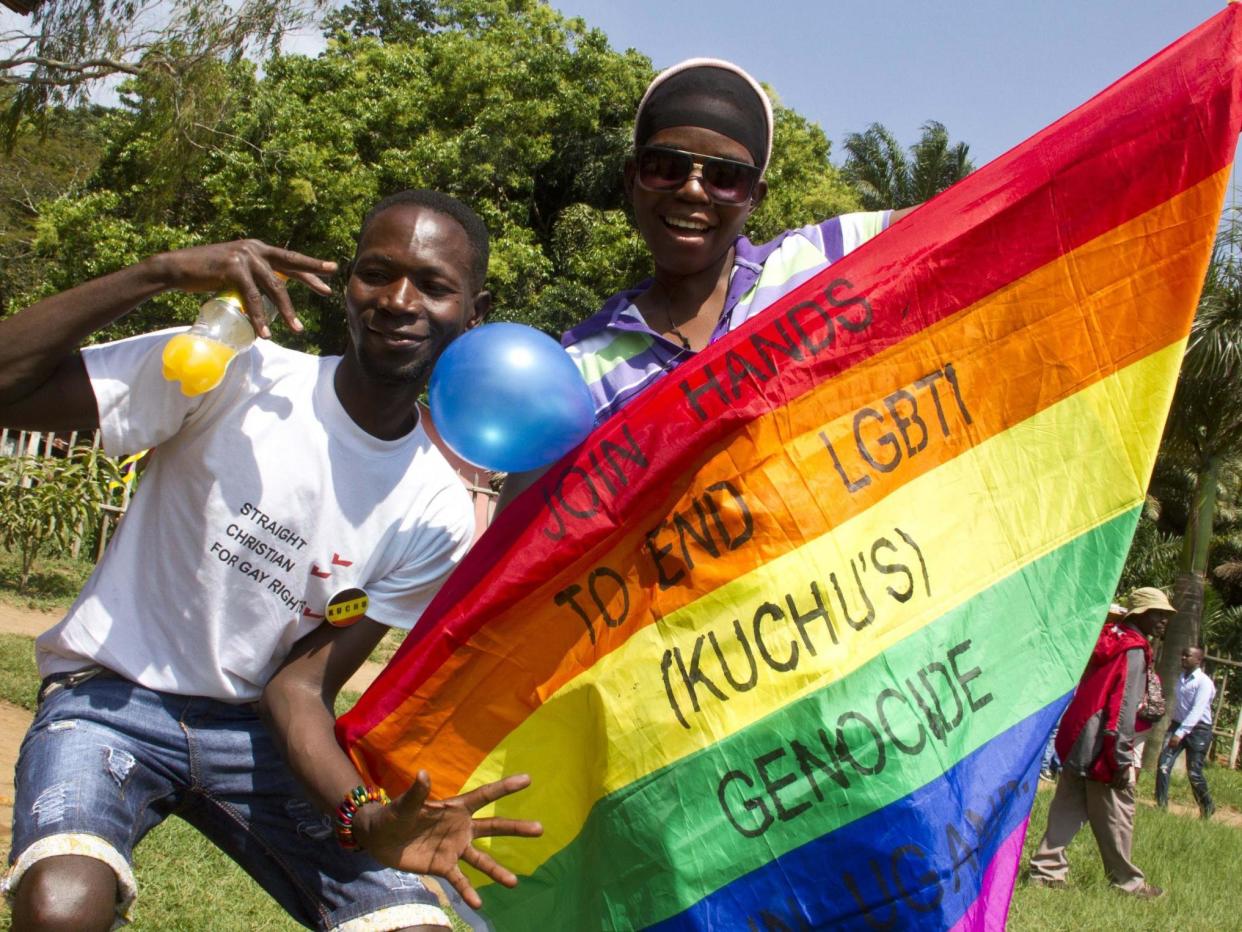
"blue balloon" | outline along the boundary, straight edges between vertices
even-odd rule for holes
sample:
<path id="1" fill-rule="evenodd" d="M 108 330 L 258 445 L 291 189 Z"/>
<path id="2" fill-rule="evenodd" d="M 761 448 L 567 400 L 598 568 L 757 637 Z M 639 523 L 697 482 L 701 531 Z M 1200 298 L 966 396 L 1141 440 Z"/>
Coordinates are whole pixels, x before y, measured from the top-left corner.
<path id="1" fill-rule="evenodd" d="M 554 339 L 531 327 L 513 323 L 492 323 L 469 330 L 449 344 L 436 363 L 429 384 L 429 402 L 434 426 L 452 451 L 476 466 L 499 472 L 522 472 L 551 464 L 577 445 L 591 432 L 595 409 L 586 383 L 568 354 Z"/>

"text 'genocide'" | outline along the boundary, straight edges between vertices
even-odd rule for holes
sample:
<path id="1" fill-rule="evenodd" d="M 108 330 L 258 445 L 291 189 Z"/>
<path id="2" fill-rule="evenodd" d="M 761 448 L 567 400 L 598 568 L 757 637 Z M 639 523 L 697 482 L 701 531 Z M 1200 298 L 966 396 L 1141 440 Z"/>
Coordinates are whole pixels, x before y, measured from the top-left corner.
<path id="1" fill-rule="evenodd" d="M 894 683 L 870 696 L 856 697 L 850 707 L 834 715 L 832 705 L 836 691 L 827 691 L 812 700 L 822 711 L 819 724 L 802 734 L 783 742 L 721 776 L 716 795 L 728 821 L 739 834 L 752 838 L 763 834 L 777 821 L 787 822 L 798 818 L 830 799 L 833 786 L 849 790 L 853 781 L 881 774 L 897 756 L 912 757 L 922 754 L 932 743 L 943 745 L 968 718 L 994 700 L 982 683 L 974 683 L 984 672 L 967 657 L 973 644 L 969 638 L 949 648 L 943 655 L 892 679 Z"/>

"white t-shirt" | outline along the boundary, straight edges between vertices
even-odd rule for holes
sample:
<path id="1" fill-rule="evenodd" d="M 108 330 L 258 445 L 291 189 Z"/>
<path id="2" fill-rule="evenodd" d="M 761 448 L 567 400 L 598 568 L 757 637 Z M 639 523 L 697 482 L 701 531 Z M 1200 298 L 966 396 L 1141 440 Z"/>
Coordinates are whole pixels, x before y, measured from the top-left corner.
<path id="1" fill-rule="evenodd" d="M 137 492 L 104 556 L 64 620 L 37 639 L 37 656 L 42 676 L 100 664 L 150 689 L 235 702 L 253 702 L 294 643 L 322 623 L 327 601 L 342 590 L 361 587 L 368 596 L 367 618 L 410 629 L 472 540 L 474 513 L 463 485 L 420 426 L 401 439 L 386 442 L 365 432 L 343 410 L 332 384 L 339 357 L 318 358 L 261 341 L 234 360 L 219 388 L 191 399 L 162 377 L 161 353 L 170 330 L 82 351 L 96 397 L 105 450 L 114 456 L 154 447 Z"/>

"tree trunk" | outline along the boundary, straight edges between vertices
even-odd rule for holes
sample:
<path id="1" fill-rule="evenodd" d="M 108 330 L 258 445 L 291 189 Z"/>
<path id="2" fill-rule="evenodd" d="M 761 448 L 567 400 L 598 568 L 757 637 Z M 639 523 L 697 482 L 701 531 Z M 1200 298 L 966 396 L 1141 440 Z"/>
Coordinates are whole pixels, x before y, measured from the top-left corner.
<path id="1" fill-rule="evenodd" d="M 1175 580 L 1171 601 L 1178 612 L 1169 624 L 1161 644 L 1156 665 L 1165 696 L 1168 714 L 1151 729 L 1143 754 L 1143 769 L 1154 770 L 1176 700 L 1176 684 L 1180 671 L 1180 656 L 1185 647 L 1199 646 L 1206 579 L 1208 551 L 1212 535 L 1220 465 L 1219 459 L 1210 456 L 1197 476 L 1192 509 L 1184 536 L 1180 570 Z"/>
<path id="2" fill-rule="evenodd" d="M 18 585 L 17 588 L 18 594 L 25 595 L 30 577 L 32 574 L 36 556 L 36 551 L 22 547 L 20 550 L 20 564 Z"/>

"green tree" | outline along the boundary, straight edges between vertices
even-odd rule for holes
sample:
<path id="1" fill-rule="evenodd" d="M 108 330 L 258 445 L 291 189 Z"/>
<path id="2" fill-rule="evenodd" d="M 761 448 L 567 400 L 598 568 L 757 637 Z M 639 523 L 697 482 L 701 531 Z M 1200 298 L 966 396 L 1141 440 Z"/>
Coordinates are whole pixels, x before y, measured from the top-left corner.
<path id="1" fill-rule="evenodd" d="M 44 273 L 36 288 L 8 300 L 9 308 L 166 248 L 247 235 L 343 262 L 351 256 L 354 233 L 368 204 L 404 186 L 437 188 L 460 197 L 479 211 L 494 237 L 488 286 L 496 296 L 497 318 L 522 321 L 556 333 L 595 311 L 605 297 L 649 273 L 647 252 L 627 218 L 621 167 L 630 148 L 633 112 L 654 70 L 645 56 L 611 49 L 602 33 L 535 0 L 429 0 L 409 15 L 435 25 L 393 38 L 382 17 L 408 6 L 353 3 L 320 56 L 272 55 L 259 75 L 248 60 L 212 62 L 211 90 L 198 94 L 199 115 L 189 130 L 175 130 L 179 100 L 158 77 L 138 76 L 123 86 L 123 114 L 110 127 L 108 146 L 86 191 L 42 205 L 32 247 Z M 778 105 L 771 193 L 747 231 L 755 240 L 859 206 L 852 190 L 829 161 L 829 145 L 820 128 Z M 319 352 L 337 352 L 345 345 L 339 295 L 324 300 L 296 288 L 293 297 L 308 328 L 303 335 L 282 334 L 282 343 Z M 97 336 L 104 340 L 191 319 L 196 301 L 166 294 Z"/>
<path id="2" fill-rule="evenodd" d="M 1221 490 L 1214 522 L 1214 531 L 1209 553 L 1206 591 L 1220 596 L 1210 602 L 1206 599 L 1201 629 L 1202 642 L 1214 653 L 1242 659 L 1242 460 L 1233 460 L 1221 471 Z"/>
<path id="3" fill-rule="evenodd" d="M 1176 575 L 1181 549 L 1180 537 L 1174 532 L 1166 529 L 1161 523 L 1163 503 L 1155 494 L 1149 493 L 1138 522 L 1133 540 L 1117 588 L 1119 599 L 1137 587 L 1154 586 L 1170 592 Z"/>
<path id="4" fill-rule="evenodd" d="M 1157 671 L 1165 685 L 1176 682 L 1182 649 L 1211 640 L 1217 649 L 1242 646 L 1242 576 L 1236 569 L 1242 559 L 1242 394 L 1238 390 L 1242 370 L 1242 229 L 1236 215 L 1229 218 L 1211 257 L 1196 317 L 1191 329 L 1149 494 L 1159 503 L 1156 518 L 1164 532 L 1154 548 L 1151 528 L 1141 523 L 1123 577 L 1136 584 L 1172 586 L 1172 601 L 1179 612 L 1167 629 L 1157 660 Z M 1132 571 L 1150 562 L 1157 548 L 1162 554 L 1162 571 L 1144 579 Z M 1160 742 L 1149 740 L 1144 765 L 1153 766 Z M 1176 550 L 1176 566 L 1169 577 L 1170 550 Z"/>
<path id="5" fill-rule="evenodd" d="M 1194 475 L 1194 486 L 1186 521 L 1174 599 L 1180 614 L 1165 640 L 1160 669 L 1175 670 L 1181 648 L 1198 643 L 1209 554 L 1218 502 L 1230 491 L 1221 481 L 1227 469 L 1242 458 L 1242 304 L 1242 256 L 1238 251 L 1242 230 L 1235 216 L 1222 236 L 1212 258 L 1189 339 L 1167 425 L 1164 448 L 1174 461 Z"/>
<path id="6" fill-rule="evenodd" d="M 1181 570 L 1185 548 L 1185 532 L 1192 512 L 1198 474 L 1172 446 L 1168 431 L 1149 487 L 1148 504 L 1139 523 L 1119 586 L 1119 594 L 1136 586 L 1155 585 L 1173 593 Z M 1242 478 L 1242 458 L 1224 462 L 1218 477 L 1218 492 L 1207 556 L 1199 640 L 1210 652 L 1242 656 Z"/>
<path id="7" fill-rule="evenodd" d="M 6 116 L 6 142 L 11 143 L 24 117 L 47 113 L 55 107 L 81 104 L 99 80 L 119 75 L 159 77 L 175 89 L 176 96 L 188 102 L 204 84 L 203 67 L 218 61 L 260 56 L 277 47 L 288 29 L 304 23 L 323 5 L 323 0 L 177 0 L 161 5 L 122 0 L 43 0 L 24 22 L 0 34 L 0 86 L 13 89 Z"/>
<path id="8" fill-rule="evenodd" d="M 168 135 L 171 105 L 161 82 L 136 79 L 124 88 L 128 120 L 114 135 L 89 192 L 45 205 L 34 244 L 48 273 L 35 298 L 160 249 L 207 240 L 252 236 L 345 261 L 364 208 L 382 195 L 404 187 L 434 187 L 460 196 L 479 210 L 494 235 L 490 283 L 504 318 L 529 320 L 552 330 L 591 311 L 608 291 L 638 273 L 636 239 L 623 222 L 619 168 L 628 146 L 629 119 L 652 69 L 643 56 L 612 51 L 602 34 L 539 3 L 458 3 L 437 5 L 446 26 L 404 43 L 340 35 L 320 57 L 273 56 L 259 80 L 245 61 L 215 65 L 228 73 L 213 117 L 193 151 L 177 151 Z M 296 295 L 309 327 L 304 338 L 281 337 L 306 348 L 336 352 L 344 339 L 337 301 L 319 301 L 302 292 Z M 101 340 L 189 318 L 193 304 L 167 295 L 100 335 Z M 599 222 L 584 236 L 571 235 L 593 211 Z"/>
<path id="9" fill-rule="evenodd" d="M 41 131 L 27 124 L 22 127 L 11 152 L 1 158 L 4 167 L 0 172 L 0 310 L 8 305 L 14 295 L 28 293 L 37 287 L 42 265 L 34 250 L 37 223 L 43 204 L 66 193 L 81 190 L 94 172 L 102 153 L 108 115 L 99 108 L 81 108 L 74 110 L 58 110 L 48 115 Z"/>
<path id="10" fill-rule="evenodd" d="M 328 14 L 324 22 L 324 33 L 329 36 L 371 37 L 384 42 L 410 42 L 438 27 L 436 3 L 432 0 L 355 0 Z"/>
<path id="11" fill-rule="evenodd" d="M 883 124 L 873 123 L 864 132 L 849 134 L 843 143 L 848 156 L 842 170 L 846 178 L 858 188 L 863 205 L 870 210 L 913 206 L 930 199 L 975 170 L 966 143 L 951 144 L 947 129 L 938 121 L 929 121 L 922 125 L 920 139 L 906 151 Z"/>

